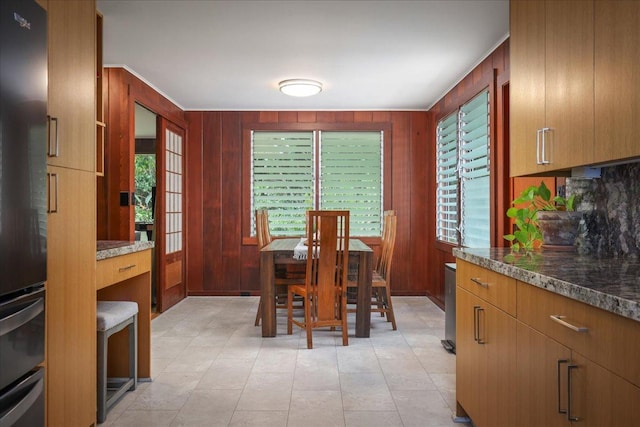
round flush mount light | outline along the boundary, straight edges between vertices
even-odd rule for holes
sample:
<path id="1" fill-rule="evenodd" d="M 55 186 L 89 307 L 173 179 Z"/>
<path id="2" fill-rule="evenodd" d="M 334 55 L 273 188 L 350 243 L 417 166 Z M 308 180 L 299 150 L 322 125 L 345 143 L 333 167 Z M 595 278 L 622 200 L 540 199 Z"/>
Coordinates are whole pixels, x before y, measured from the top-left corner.
<path id="1" fill-rule="evenodd" d="M 284 80 L 279 83 L 279 87 L 280 91 L 289 96 L 303 97 L 315 95 L 322 91 L 322 83 L 313 80 L 303 79 L 291 79 L 287 80 Z"/>

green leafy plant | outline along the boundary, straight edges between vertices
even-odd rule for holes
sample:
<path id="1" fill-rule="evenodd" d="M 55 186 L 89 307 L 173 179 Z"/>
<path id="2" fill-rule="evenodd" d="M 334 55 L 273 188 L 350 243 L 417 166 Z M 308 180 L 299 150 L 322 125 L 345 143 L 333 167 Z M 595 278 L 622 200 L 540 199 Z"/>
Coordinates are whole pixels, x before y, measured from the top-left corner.
<path id="1" fill-rule="evenodd" d="M 555 211 L 559 210 L 574 211 L 575 195 L 566 198 L 559 196 L 551 197 L 551 192 L 543 181 L 538 186 L 531 186 L 522 191 L 518 197 L 512 201 L 512 206 L 507 210 L 506 215 L 514 220 L 516 228 L 512 234 L 508 234 L 503 236 L 505 240 L 511 242 L 512 249 L 517 250 L 523 249 L 526 250 L 536 249 L 542 241 L 542 234 L 537 219 L 537 211 Z"/>

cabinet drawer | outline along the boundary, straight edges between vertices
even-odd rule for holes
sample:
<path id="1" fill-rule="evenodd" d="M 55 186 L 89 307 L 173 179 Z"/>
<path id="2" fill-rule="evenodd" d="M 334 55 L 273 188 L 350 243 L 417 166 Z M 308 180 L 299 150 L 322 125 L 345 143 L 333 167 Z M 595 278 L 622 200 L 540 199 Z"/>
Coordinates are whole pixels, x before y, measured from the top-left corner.
<path id="1" fill-rule="evenodd" d="M 516 280 L 500 274 L 474 264 L 458 259 L 457 262 L 456 281 L 457 285 L 465 289 L 508 313 L 514 317 L 516 314 Z"/>
<path id="2" fill-rule="evenodd" d="M 640 323 L 589 305 L 519 281 L 517 287 L 517 311 L 519 320 L 592 360 L 640 387 L 640 364 L 637 359 L 640 352 Z"/>
<path id="3" fill-rule="evenodd" d="M 151 261 L 150 250 L 145 250 L 128 254 L 105 259 L 97 262 L 96 279 L 96 290 L 144 273 L 150 271 L 151 267 Z"/>

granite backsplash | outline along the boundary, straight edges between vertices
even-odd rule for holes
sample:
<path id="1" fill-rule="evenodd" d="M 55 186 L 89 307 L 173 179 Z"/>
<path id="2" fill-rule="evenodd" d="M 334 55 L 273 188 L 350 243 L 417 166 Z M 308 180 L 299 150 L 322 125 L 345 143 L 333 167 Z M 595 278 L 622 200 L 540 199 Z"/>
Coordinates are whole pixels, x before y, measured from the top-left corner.
<path id="1" fill-rule="evenodd" d="M 579 253 L 586 253 L 602 257 L 627 257 L 636 258 L 640 256 L 640 163 L 627 164 L 602 168 L 600 178 L 591 179 L 575 178 L 566 179 L 567 194 L 575 194 L 579 199 L 578 210 L 585 212 L 580 236 L 577 241 Z"/>

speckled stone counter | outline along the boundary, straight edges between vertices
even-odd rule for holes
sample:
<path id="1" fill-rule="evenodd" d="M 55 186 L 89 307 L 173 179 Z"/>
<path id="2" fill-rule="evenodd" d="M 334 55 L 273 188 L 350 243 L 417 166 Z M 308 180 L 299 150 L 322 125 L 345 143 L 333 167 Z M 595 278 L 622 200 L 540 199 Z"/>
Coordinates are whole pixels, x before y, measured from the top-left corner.
<path id="1" fill-rule="evenodd" d="M 463 248 L 455 248 L 452 253 L 458 258 L 527 283 L 640 322 L 640 259 L 600 258 L 569 252 L 535 251 L 528 254 L 515 254 L 508 248 L 475 249 Z"/>
<path id="2" fill-rule="evenodd" d="M 101 260 L 118 256 L 149 249 L 154 247 L 154 241 L 124 241 L 100 240 L 97 243 L 97 250 L 96 257 L 98 261 Z"/>

